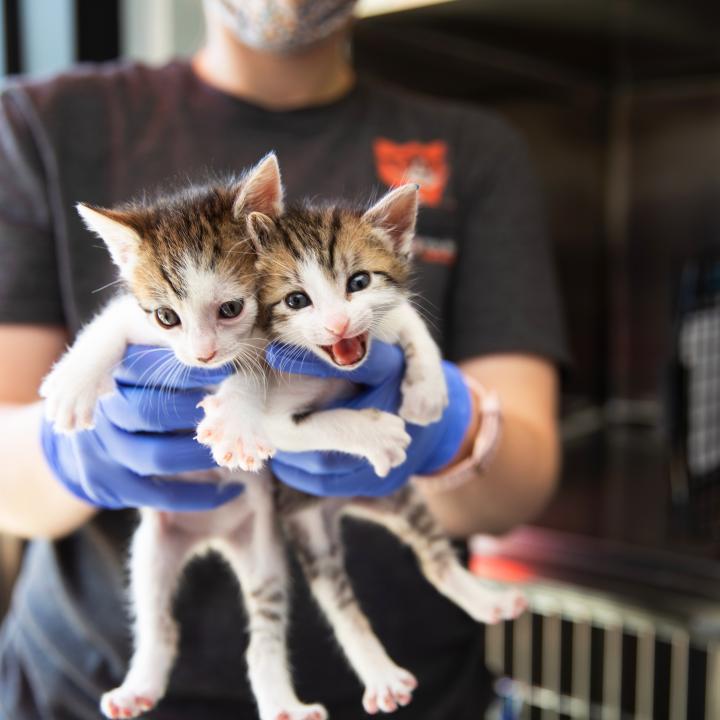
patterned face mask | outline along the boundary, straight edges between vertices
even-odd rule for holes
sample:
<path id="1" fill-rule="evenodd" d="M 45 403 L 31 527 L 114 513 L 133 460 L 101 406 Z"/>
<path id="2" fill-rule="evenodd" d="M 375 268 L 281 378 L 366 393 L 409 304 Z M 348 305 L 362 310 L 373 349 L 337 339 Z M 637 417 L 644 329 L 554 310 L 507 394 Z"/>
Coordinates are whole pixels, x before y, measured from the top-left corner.
<path id="1" fill-rule="evenodd" d="M 352 14 L 356 0 L 206 0 L 210 9 L 215 10 L 243 44 L 256 49 L 278 52 L 289 52 L 309 45 L 328 36 L 345 23 Z"/>

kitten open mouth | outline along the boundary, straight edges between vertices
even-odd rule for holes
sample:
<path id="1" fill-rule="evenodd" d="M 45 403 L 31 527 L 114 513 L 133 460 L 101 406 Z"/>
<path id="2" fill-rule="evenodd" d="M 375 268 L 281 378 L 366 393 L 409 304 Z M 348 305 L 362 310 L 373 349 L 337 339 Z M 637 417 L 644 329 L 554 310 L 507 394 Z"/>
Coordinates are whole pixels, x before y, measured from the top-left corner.
<path id="1" fill-rule="evenodd" d="M 351 338 L 345 338 L 331 345 L 321 346 L 323 350 L 327 353 L 335 364 L 341 366 L 347 366 L 356 364 L 364 358 L 367 351 L 368 332 L 366 332 Z"/>

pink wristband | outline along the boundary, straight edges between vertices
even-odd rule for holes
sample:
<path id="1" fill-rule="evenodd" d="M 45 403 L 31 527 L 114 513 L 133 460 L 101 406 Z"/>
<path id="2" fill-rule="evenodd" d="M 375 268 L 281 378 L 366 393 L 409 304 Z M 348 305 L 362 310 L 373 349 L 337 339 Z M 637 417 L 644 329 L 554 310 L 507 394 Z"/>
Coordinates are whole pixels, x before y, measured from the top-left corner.
<path id="1" fill-rule="evenodd" d="M 438 493 L 450 491 L 470 481 L 485 471 L 490 463 L 499 444 L 502 432 L 502 416 L 499 398 L 496 393 L 485 389 L 480 383 L 467 375 L 463 375 L 465 382 L 476 397 L 481 420 L 480 427 L 474 443 L 471 456 L 438 475 L 428 476 L 413 476 L 412 481 L 425 492 Z"/>

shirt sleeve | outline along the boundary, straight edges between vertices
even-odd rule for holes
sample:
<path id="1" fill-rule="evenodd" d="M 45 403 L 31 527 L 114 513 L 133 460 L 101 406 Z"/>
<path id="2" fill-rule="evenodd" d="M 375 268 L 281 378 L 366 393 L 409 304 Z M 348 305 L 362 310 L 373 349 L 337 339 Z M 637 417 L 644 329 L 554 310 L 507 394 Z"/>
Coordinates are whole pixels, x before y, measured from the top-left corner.
<path id="1" fill-rule="evenodd" d="M 448 318 L 446 344 L 449 358 L 457 361 L 491 353 L 521 353 L 539 355 L 561 365 L 567 362 L 568 354 L 552 258 L 547 238 L 545 217 L 536 180 L 531 170 L 525 145 L 519 136 L 504 123 L 490 115 L 475 115 L 463 134 L 457 158 L 455 185 L 461 217 L 458 257 L 453 267 L 448 302 Z"/>
<path id="2" fill-rule="evenodd" d="M 64 324 L 54 238 L 49 207 L 46 181 L 41 156 L 32 129 L 29 98 L 20 87 L 4 90 L 0 96 L 0 323 Z"/>

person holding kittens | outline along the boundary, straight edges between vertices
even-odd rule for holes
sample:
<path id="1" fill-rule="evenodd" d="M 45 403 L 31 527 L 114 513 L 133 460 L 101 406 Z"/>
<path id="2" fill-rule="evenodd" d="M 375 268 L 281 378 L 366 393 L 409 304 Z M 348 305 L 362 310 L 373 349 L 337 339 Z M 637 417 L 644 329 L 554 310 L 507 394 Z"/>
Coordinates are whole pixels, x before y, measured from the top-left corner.
<path id="1" fill-rule="evenodd" d="M 346 50 L 353 1 L 206 0 L 207 41 L 194 58 L 155 69 L 121 63 L 80 69 L 50 80 L 18 82 L 0 96 L 0 449 L 5 460 L 0 482 L 0 530 L 31 539 L 11 608 L 0 633 L 0 715 L 14 720 L 96 717 L 99 695 L 122 679 L 131 652 L 125 615 L 123 558 L 138 507 L 208 509 L 232 498 L 227 488 L 183 485 L 160 477 L 184 471 L 183 459 L 196 454 L 192 433 L 199 413 L 188 403 L 184 425 L 163 426 L 157 411 L 166 400 L 129 368 L 119 397 L 121 405 L 96 445 L 73 458 L 74 485 L 40 441 L 43 411 L 37 388 L 72 337 L 111 295 L 94 291 L 113 280 L 111 260 L 89 238 L 73 208 L 79 199 L 108 208 L 174 179 L 236 172 L 273 148 L 281 159 L 289 199 L 312 196 L 367 201 L 372 190 L 417 180 L 422 202 L 415 245 L 415 290 L 430 312 L 444 355 L 460 366 L 473 404 L 455 456 L 432 474 L 413 480 L 444 530 L 460 539 L 474 532 L 502 532 L 536 515 L 555 487 L 559 461 L 556 414 L 557 370 L 566 352 L 541 210 L 522 141 L 495 116 L 479 110 L 418 97 L 355 77 Z M 478 718 L 492 696 L 492 680 L 482 664 L 481 632 L 473 620 L 425 585 L 412 555 L 376 527 L 352 521 L 345 526 L 348 568 L 360 603 L 394 658 L 412 669 L 419 682 L 413 702 L 398 716 L 428 720 Z M 210 556 L 189 566 L 174 607 L 182 630 L 179 657 L 165 700 L 153 712 L 153 718 L 255 718 L 254 702 L 244 677 L 245 626 L 232 577 L 220 561 Z M 365 717 L 358 682 L 343 663 L 300 578 L 294 584 L 290 645 L 299 696 L 322 699 L 331 717 L 346 720 Z M 356 463 L 317 454 L 312 459 L 287 453 L 273 468 L 282 482 L 318 494 L 370 495 L 375 486 L 357 478 Z M 451 400 L 442 422 L 459 423 L 458 403 Z"/>

